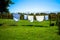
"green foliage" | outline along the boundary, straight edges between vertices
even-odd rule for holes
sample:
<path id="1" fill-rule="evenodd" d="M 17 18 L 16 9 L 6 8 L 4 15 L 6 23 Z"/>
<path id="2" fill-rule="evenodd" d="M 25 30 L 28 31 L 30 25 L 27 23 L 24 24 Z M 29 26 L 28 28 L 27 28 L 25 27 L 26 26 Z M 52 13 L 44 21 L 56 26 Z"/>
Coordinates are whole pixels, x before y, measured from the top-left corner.
<path id="1" fill-rule="evenodd" d="M 12 0 L 0 0 L 0 11 L 1 13 L 5 12 L 9 12 L 8 7 L 11 5 L 9 4 L 13 4 Z"/>
<path id="2" fill-rule="evenodd" d="M 9 13 L 5 13 L 4 15 L 4 13 L 0 15 L 0 19 L 12 19 L 13 17 L 13 15 Z"/>
<path id="3" fill-rule="evenodd" d="M 58 20 L 57 19 L 57 15 L 54 13 L 50 13 L 49 16 L 49 20 L 54 21 Z"/>

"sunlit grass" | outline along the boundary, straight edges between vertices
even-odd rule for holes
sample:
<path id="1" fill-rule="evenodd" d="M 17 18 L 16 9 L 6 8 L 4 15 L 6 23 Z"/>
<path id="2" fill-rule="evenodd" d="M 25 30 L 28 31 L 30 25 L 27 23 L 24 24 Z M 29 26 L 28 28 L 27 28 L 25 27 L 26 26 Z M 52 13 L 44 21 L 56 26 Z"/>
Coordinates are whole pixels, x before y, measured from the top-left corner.
<path id="1" fill-rule="evenodd" d="M 58 30 L 58 27 L 56 26 L 49 26 L 49 21 L 45 21 L 39 22 L 36 21 L 32 22 L 32 23 L 27 20 L 21 20 L 18 22 L 13 21 L 15 20 L 9 19 L 10 20 L 6 19 L 2 19 L 4 20 L 0 19 L 0 24 L 4 24 L 1 26 L 0 27 L 0 40 L 60 40 L 60 36 L 57 34 Z M 14 25 L 15 25 L 15 26 L 14 27 Z"/>

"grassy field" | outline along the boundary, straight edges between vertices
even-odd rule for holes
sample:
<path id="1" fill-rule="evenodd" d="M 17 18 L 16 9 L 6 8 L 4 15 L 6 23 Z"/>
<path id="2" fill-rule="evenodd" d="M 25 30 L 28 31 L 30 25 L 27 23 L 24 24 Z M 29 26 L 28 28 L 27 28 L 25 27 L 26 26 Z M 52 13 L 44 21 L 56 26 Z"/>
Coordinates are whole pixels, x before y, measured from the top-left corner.
<path id="1" fill-rule="evenodd" d="M 15 20 L 9 19 L 0 19 L 0 40 L 60 40 L 60 35 L 58 35 L 58 27 L 56 26 L 49 26 L 49 21 L 45 21 L 39 22 L 36 21 L 32 22 L 32 23 L 27 20 L 21 20 L 18 22 L 13 21 Z"/>

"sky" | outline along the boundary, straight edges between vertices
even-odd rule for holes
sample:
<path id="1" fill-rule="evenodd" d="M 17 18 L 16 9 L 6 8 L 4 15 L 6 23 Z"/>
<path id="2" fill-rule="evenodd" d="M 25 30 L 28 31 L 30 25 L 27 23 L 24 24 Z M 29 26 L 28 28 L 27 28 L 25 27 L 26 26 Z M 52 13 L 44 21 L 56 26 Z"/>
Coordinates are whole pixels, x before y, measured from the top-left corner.
<path id="1" fill-rule="evenodd" d="M 11 13 L 22 12 L 28 13 L 29 12 L 35 12 L 33 13 L 40 12 L 59 12 L 60 10 L 60 0 L 11 0 L 15 3 L 11 5 L 10 4 L 9 10 Z"/>

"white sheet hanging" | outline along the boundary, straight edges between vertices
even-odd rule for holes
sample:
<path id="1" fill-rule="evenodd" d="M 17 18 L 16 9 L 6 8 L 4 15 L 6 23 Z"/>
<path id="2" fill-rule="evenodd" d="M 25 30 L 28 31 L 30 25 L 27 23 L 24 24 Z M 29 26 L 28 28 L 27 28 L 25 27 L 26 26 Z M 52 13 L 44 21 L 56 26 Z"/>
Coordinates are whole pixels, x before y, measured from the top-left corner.
<path id="1" fill-rule="evenodd" d="M 45 20 L 48 20 L 48 15 L 45 15 Z"/>
<path id="2" fill-rule="evenodd" d="M 28 20 L 31 22 L 35 21 L 34 20 L 34 16 L 32 16 L 28 15 Z"/>
<path id="3" fill-rule="evenodd" d="M 24 15 L 24 16 L 25 21 L 28 17 L 28 15 Z"/>
<path id="4" fill-rule="evenodd" d="M 36 20 L 40 22 L 44 20 L 44 16 L 36 16 Z"/>
<path id="5" fill-rule="evenodd" d="M 15 13 L 13 14 L 13 18 L 15 21 L 19 21 L 20 17 L 20 14 Z"/>

